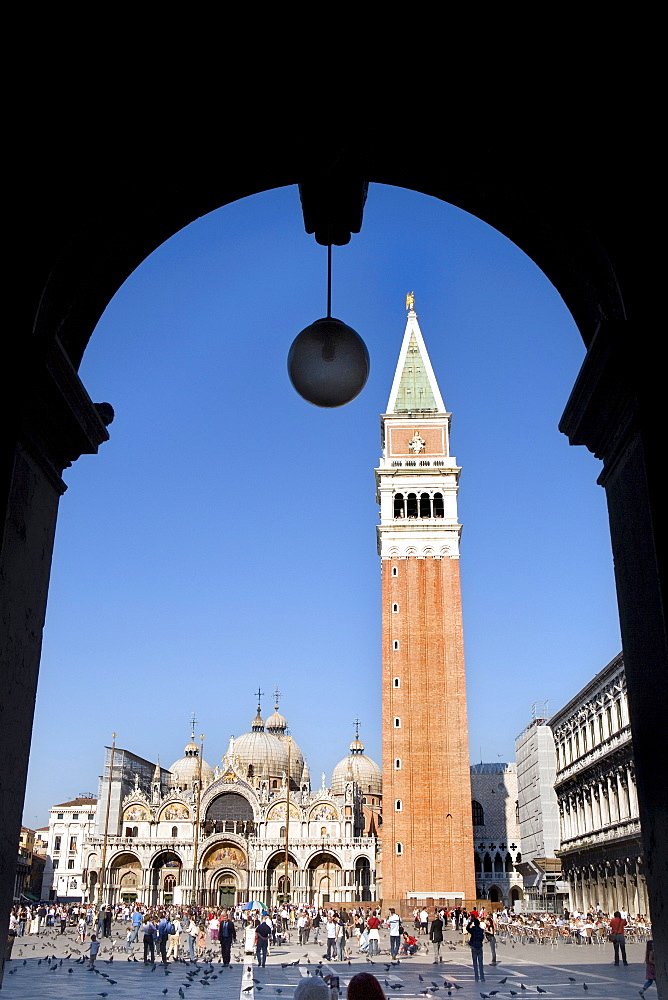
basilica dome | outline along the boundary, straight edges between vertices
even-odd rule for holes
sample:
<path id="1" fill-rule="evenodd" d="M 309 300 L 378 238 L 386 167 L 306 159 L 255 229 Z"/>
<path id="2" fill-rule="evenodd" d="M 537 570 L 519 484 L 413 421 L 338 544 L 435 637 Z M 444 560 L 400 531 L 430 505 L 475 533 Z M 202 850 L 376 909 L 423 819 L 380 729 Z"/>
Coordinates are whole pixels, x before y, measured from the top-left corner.
<path id="1" fill-rule="evenodd" d="M 184 789 L 190 789 L 198 778 L 200 762 L 199 746 L 192 740 L 184 749 L 184 756 L 173 763 L 169 769 L 172 776 L 170 781 L 171 787 L 180 787 Z M 214 777 L 214 772 L 210 765 L 202 759 L 201 764 L 201 772 L 202 786 L 208 785 Z"/>
<path id="2" fill-rule="evenodd" d="M 280 740 L 287 751 L 288 738 L 290 741 L 290 775 L 292 782 L 297 785 L 301 783 L 304 770 L 304 759 L 301 749 L 294 739 L 288 735 L 288 723 L 286 719 L 279 711 L 278 701 L 276 701 L 273 714 L 268 717 L 265 724 L 266 731 Z M 287 768 L 287 757 L 286 759 L 286 770 Z"/>
<path id="3" fill-rule="evenodd" d="M 352 780 L 358 783 L 361 793 L 376 796 L 382 796 L 382 774 L 379 765 L 364 753 L 365 746 L 359 738 L 359 733 L 356 733 L 355 739 L 351 742 L 349 755 L 338 763 L 333 771 L 331 789 L 333 795 L 344 795 L 346 781 Z"/>
<path id="4" fill-rule="evenodd" d="M 238 763 L 240 770 L 245 776 L 257 778 L 261 776 L 268 776 L 282 778 L 288 768 L 288 758 L 287 745 L 276 734 L 265 731 L 265 724 L 260 714 L 260 706 L 258 705 L 257 713 L 252 723 L 252 731 L 231 740 L 228 755 L 232 754 Z"/>

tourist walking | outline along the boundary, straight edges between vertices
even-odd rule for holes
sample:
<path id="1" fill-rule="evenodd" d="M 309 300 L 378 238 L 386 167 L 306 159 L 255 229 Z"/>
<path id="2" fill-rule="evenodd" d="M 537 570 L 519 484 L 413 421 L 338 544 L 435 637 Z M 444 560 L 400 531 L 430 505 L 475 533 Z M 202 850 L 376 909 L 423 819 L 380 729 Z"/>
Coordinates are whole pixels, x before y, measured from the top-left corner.
<path id="1" fill-rule="evenodd" d="M 100 943 L 95 934 L 91 934 L 91 940 L 89 950 L 89 968 L 92 969 L 95 967 L 95 961 L 99 951 Z"/>
<path id="2" fill-rule="evenodd" d="M 234 923 L 230 918 L 227 910 L 223 910 L 220 919 L 218 931 L 218 937 L 221 949 L 221 956 L 224 967 L 229 967 L 230 963 L 232 942 L 236 941 L 236 931 Z"/>
<path id="3" fill-rule="evenodd" d="M 147 914 L 144 919 L 143 930 L 144 964 L 149 964 L 149 954 L 151 964 L 155 964 L 155 942 L 156 926 Z"/>
<path id="4" fill-rule="evenodd" d="M 434 958 L 434 965 L 440 961 L 440 953 L 443 940 L 443 933 L 444 927 L 443 922 L 438 913 L 436 911 L 430 927 L 429 938 L 433 946 Z"/>
<path id="5" fill-rule="evenodd" d="M 367 922 L 368 932 L 368 953 L 370 957 L 372 957 L 379 954 L 379 945 L 380 937 L 379 935 L 380 921 L 374 912 L 371 917 L 369 917 Z"/>
<path id="6" fill-rule="evenodd" d="M 268 944 L 271 933 L 271 929 L 267 923 L 263 920 L 256 928 L 256 956 L 259 967 L 265 967 L 268 949 Z"/>
<path id="7" fill-rule="evenodd" d="M 645 991 L 656 981 L 655 958 L 653 944 L 653 940 L 648 940 L 646 947 L 645 955 L 646 975 L 646 982 L 639 992 L 639 996 L 644 996 Z"/>
<path id="8" fill-rule="evenodd" d="M 625 946 L 625 928 L 627 921 L 621 915 L 620 911 L 616 910 L 610 924 L 610 931 L 609 940 L 613 943 L 614 953 L 614 965 L 619 966 L 619 956 L 620 950 L 624 967 L 628 965 Z"/>
<path id="9" fill-rule="evenodd" d="M 491 914 L 484 918 L 483 925 L 486 940 L 490 946 L 491 954 L 491 965 L 497 965 L 496 947 L 495 924 Z"/>
<path id="10" fill-rule="evenodd" d="M 466 929 L 469 934 L 469 946 L 471 950 L 475 981 L 485 981 L 483 965 L 483 944 L 485 937 L 484 933 L 480 925 L 480 920 L 476 917 L 470 920 L 466 925 Z"/>
<path id="11" fill-rule="evenodd" d="M 335 956 L 336 952 L 337 924 L 337 918 L 333 916 L 327 920 L 326 928 L 327 944 L 327 952 L 326 957 L 328 961 L 332 960 Z"/>
<path id="12" fill-rule="evenodd" d="M 394 908 L 390 908 L 389 916 L 387 921 L 389 930 L 390 946 L 390 953 L 392 958 L 396 958 L 400 948 L 402 926 L 400 917 L 396 912 Z"/>
<path id="13" fill-rule="evenodd" d="M 188 940 L 189 958 L 191 962 L 194 962 L 196 958 L 195 951 L 195 944 L 198 933 L 198 928 L 192 913 L 191 913 L 188 924 L 187 930 Z"/>

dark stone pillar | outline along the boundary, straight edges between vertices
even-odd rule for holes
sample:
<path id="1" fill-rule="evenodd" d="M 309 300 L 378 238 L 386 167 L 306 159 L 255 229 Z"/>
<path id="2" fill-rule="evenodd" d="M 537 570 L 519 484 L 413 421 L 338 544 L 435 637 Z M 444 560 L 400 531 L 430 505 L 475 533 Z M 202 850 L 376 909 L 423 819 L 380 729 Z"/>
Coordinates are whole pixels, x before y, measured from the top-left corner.
<path id="1" fill-rule="evenodd" d="M 83 453 L 95 453 L 108 436 L 106 426 L 114 416 L 109 404 L 94 406 L 61 346 L 57 341 L 39 367 L 21 404 L 15 442 L 4 454 L 5 466 L 1 471 L 7 501 L 0 548 L 0 607 L 2 611 L 2 630 L 0 638 L 1 689 L 0 714 L 0 759 L 8 762 L 0 777 L 0 953 L 4 957 L 9 912 L 12 903 L 43 630 L 58 503 L 66 487 L 61 478 L 61 472 Z"/>
<path id="2" fill-rule="evenodd" d="M 661 378 L 662 367 L 649 339 L 623 322 L 601 324 L 592 342 L 559 426 L 573 444 L 584 444 L 605 463 L 598 481 L 606 489 L 628 694 L 646 875 L 656 954 L 659 996 L 668 996 L 668 786 L 665 775 L 665 727 L 668 716 L 668 649 L 662 580 L 666 580 L 666 492 L 665 488 L 666 390 Z"/>

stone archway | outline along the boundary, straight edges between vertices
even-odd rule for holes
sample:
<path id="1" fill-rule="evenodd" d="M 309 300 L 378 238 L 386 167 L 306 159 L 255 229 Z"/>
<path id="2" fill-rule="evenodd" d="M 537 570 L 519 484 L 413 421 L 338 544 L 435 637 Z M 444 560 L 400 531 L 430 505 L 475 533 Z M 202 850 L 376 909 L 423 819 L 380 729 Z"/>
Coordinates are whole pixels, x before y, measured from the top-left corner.
<path id="1" fill-rule="evenodd" d="M 142 883 L 142 868 L 140 860 L 136 854 L 129 852 L 123 852 L 111 858 L 105 880 L 107 887 L 106 891 L 111 902 L 116 902 L 124 899 L 124 894 L 128 897 L 127 901 L 134 901 L 138 896 Z"/>
<path id="2" fill-rule="evenodd" d="M 340 901 L 341 881 L 342 866 L 338 858 L 329 851 L 323 850 L 314 855 L 309 861 L 307 870 L 308 884 L 308 902 L 317 907 L 323 907 L 330 903 Z"/>
<path id="3" fill-rule="evenodd" d="M 235 150 L 243 145 L 245 157 L 221 156 L 217 144 L 183 165 L 145 149 L 120 169 L 90 155 L 91 130 L 76 127 L 52 140 L 52 173 L 39 190 L 28 186 L 21 199 L 32 240 L 24 261 L 26 281 L 18 298 L 16 329 L 21 364 L 16 367 L 16 386 L 23 405 L 5 425 L 13 434 L 1 471 L 6 502 L 1 570 L 7 644 L 0 659 L 8 670 L 1 754 L 19 756 L 1 808 L 7 823 L 1 897 L 11 900 L 12 853 L 19 828 L 54 528 L 63 468 L 84 452 L 94 452 L 106 436 L 103 417 L 92 405 L 75 373 L 94 324 L 119 285 L 155 246 L 199 215 L 249 193 L 300 180 L 309 230 L 320 231 L 332 216 L 337 242 L 361 221 L 362 177 L 394 183 L 449 201 L 489 222 L 524 249 L 553 281 L 575 318 L 590 353 L 562 426 L 572 443 L 584 444 L 604 460 L 602 480 L 607 491 L 631 709 L 649 895 L 662 954 L 668 904 L 666 797 L 655 718 L 666 716 L 666 628 L 660 577 L 665 565 L 662 420 L 652 323 L 659 318 L 657 292 L 647 279 L 636 233 L 637 199 L 645 187 L 632 167 L 649 161 L 637 147 L 629 157 L 596 150 L 590 140 L 591 123 L 582 114 L 588 101 L 562 102 L 564 121 L 548 112 L 529 136 L 470 124 L 453 124 L 452 155 L 445 170 L 435 136 L 423 130 L 419 156 L 398 158 L 383 129 L 348 127 L 320 132 L 315 124 L 270 140 L 249 108 L 236 108 Z M 444 102 L 443 91 L 422 89 L 414 99 L 435 122 Z M 624 122 L 599 110 L 598 133 L 619 134 Z M 27 163 L 39 161 L 43 136 L 37 132 L 22 149 Z M 314 164 L 329 164 L 326 184 Z M 75 166 L 90 163 L 85 176 Z"/>
<path id="4" fill-rule="evenodd" d="M 149 901 L 150 906 L 179 904 L 186 901 L 184 897 L 185 887 L 182 883 L 182 874 L 183 864 L 179 855 L 172 851 L 166 850 L 157 854 L 151 862 L 149 876 L 150 880 Z"/>

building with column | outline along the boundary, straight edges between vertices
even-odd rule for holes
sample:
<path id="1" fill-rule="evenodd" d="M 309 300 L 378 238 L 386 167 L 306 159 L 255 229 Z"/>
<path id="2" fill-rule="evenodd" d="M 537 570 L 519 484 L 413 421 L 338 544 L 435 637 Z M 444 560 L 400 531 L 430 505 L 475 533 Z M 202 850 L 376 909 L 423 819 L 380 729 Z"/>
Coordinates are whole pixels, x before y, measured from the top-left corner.
<path id="1" fill-rule="evenodd" d="M 460 469 L 450 451 L 451 414 L 446 411 L 418 322 L 412 294 L 407 297 L 408 313 L 404 336 L 386 413 L 381 416 L 382 455 L 376 474 L 380 519 L 377 533 L 382 572 L 382 703 L 384 812 L 383 825 L 383 901 L 404 913 L 427 900 L 450 902 L 475 899 L 469 761 L 459 561 L 460 525 L 456 509 Z"/>
<path id="2" fill-rule="evenodd" d="M 586 911 L 599 906 L 606 912 L 625 909 L 634 914 L 649 914 L 647 896 L 624 663 L 621 652 L 549 721 L 556 747 L 556 791 L 559 807 L 561 830 L 560 854 L 564 877 L 568 880 L 571 908 Z"/>
<path id="3" fill-rule="evenodd" d="M 519 868 L 523 876 L 525 899 L 523 907 L 552 912 L 558 912 L 568 900 L 568 887 L 562 880 L 561 863 L 557 853 L 560 846 L 559 806 L 554 786 L 556 770 L 556 755 L 553 734 L 547 722 L 547 703 L 535 703 L 532 709 L 532 721 L 516 739 L 516 754 L 518 795 L 518 817 L 522 856 Z"/>
<path id="4" fill-rule="evenodd" d="M 148 905 L 198 903 L 205 905 L 228 905 L 253 899 L 273 904 L 288 898 L 292 903 L 339 904 L 376 900 L 383 779 L 378 765 L 366 755 L 358 730 L 347 755 L 335 766 L 329 788 L 323 775 L 321 787 L 312 789 L 308 767 L 298 743 L 289 735 L 287 721 L 276 706 L 265 723 L 259 704 L 249 732 L 231 738 L 219 765 L 213 767 L 204 759 L 193 730 L 183 755 L 167 769 L 120 749 L 105 748 L 105 768 L 100 780 L 97 821 L 92 821 L 82 849 L 84 897 L 91 900 L 138 902 Z M 55 865 L 70 850 L 69 831 L 64 829 L 65 805 L 52 808 L 50 898 L 59 898 L 69 884 L 61 887 Z"/>
<path id="5" fill-rule="evenodd" d="M 55 805 L 50 809 L 47 850 L 42 881 L 42 897 L 47 900 L 80 902 L 88 898 L 87 855 L 86 840 L 94 835 L 97 800 L 94 796 L 79 796 L 73 800 Z"/>
<path id="6" fill-rule="evenodd" d="M 471 766 L 472 815 L 474 835 L 474 861 L 477 899 L 503 904 L 510 907 L 523 898 L 523 883 L 518 868 L 522 861 L 520 846 L 520 835 L 517 811 L 517 774 L 515 763 L 481 763 Z"/>

